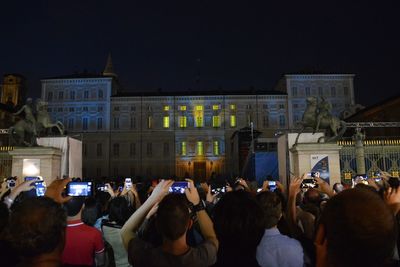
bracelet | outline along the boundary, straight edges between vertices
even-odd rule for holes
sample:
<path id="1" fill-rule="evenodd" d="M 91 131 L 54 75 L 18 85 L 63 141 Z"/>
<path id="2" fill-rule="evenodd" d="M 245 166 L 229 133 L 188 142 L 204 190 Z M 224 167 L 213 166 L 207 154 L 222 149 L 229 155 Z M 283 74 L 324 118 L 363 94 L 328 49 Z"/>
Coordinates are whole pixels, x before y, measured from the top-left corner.
<path id="1" fill-rule="evenodd" d="M 202 210 L 205 210 L 205 207 L 202 201 L 200 200 L 199 204 L 195 205 L 193 205 L 193 210 L 194 212 L 198 212 Z"/>

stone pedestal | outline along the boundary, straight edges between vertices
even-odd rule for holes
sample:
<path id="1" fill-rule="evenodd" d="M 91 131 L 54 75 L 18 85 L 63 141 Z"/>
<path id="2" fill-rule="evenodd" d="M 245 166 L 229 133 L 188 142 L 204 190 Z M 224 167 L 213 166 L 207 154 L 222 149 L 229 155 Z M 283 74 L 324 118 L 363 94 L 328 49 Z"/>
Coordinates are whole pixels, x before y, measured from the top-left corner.
<path id="1" fill-rule="evenodd" d="M 12 151 L 7 152 L 12 156 L 12 176 L 16 176 L 23 179 L 26 176 L 42 176 L 47 185 L 48 185 L 55 179 L 61 175 L 61 153 L 60 149 L 48 147 L 30 147 L 28 148 L 16 148 Z"/>
<path id="2" fill-rule="evenodd" d="M 300 176 L 304 173 L 310 172 L 312 167 L 311 164 L 311 156 L 316 154 L 328 156 L 329 174 L 330 185 L 341 182 L 340 163 L 339 150 L 340 152 L 341 147 L 335 143 L 298 143 L 291 148 L 290 151 L 293 155 L 293 174 L 296 176 Z"/>

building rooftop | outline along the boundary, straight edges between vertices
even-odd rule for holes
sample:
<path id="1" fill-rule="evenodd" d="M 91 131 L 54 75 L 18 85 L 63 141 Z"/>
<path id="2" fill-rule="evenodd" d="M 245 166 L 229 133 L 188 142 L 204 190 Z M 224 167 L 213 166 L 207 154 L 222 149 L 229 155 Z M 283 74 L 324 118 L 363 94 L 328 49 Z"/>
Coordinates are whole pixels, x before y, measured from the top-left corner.
<path id="1" fill-rule="evenodd" d="M 42 80 L 60 79 L 72 79 L 89 78 L 109 78 L 109 76 L 107 76 L 97 73 L 93 73 L 84 72 L 80 73 L 77 73 L 65 75 L 51 77 L 47 77 Z"/>

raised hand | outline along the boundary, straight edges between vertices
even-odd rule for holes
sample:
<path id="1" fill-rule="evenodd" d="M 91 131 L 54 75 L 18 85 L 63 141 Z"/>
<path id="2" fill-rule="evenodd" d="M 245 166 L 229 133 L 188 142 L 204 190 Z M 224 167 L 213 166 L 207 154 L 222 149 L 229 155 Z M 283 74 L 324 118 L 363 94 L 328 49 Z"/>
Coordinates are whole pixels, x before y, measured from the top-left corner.
<path id="1" fill-rule="evenodd" d="M 200 197 L 198 193 L 197 189 L 194 184 L 193 181 L 194 180 L 188 179 L 185 180 L 189 182 L 189 187 L 185 189 L 185 194 L 187 198 L 192 204 L 196 206 L 197 205 L 200 203 Z"/>
<path id="2" fill-rule="evenodd" d="M 65 179 L 60 180 L 58 179 L 54 180 L 47 188 L 45 194 L 45 196 L 51 198 L 56 202 L 61 204 L 66 202 L 70 200 L 73 197 L 67 196 L 63 196 L 62 193 L 64 190 L 64 189 L 69 182 L 71 182 L 71 178 L 67 178 Z"/>

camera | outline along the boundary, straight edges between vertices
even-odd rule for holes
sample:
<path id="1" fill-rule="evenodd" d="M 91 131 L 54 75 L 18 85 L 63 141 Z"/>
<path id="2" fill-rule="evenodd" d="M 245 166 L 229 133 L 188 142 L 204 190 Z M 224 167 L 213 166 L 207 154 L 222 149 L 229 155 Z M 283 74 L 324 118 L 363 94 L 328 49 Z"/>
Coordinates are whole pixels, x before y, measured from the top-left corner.
<path id="1" fill-rule="evenodd" d="M 318 188 L 318 185 L 315 179 L 316 178 L 306 178 L 305 180 L 304 178 L 301 184 L 301 188 L 309 189 L 310 188 Z"/>
<path id="2" fill-rule="evenodd" d="M 43 181 L 38 181 L 36 182 L 35 183 L 35 188 L 36 196 L 40 197 L 45 195 L 46 187 L 46 183 Z"/>
<path id="3" fill-rule="evenodd" d="M 128 190 L 132 188 L 132 179 L 130 178 L 125 178 L 125 188 Z"/>
<path id="4" fill-rule="evenodd" d="M 67 184 L 66 189 L 67 195 L 70 196 L 78 197 L 82 196 L 86 197 L 87 196 L 91 196 L 92 194 L 92 182 L 71 182 Z"/>
<path id="5" fill-rule="evenodd" d="M 268 181 L 268 183 L 269 191 L 273 192 L 275 191 L 277 187 L 276 185 L 276 181 Z"/>
<path id="6" fill-rule="evenodd" d="M 189 183 L 185 181 L 180 181 L 178 182 L 174 182 L 169 189 L 170 194 L 171 193 L 180 194 L 184 194 L 186 188 L 189 188 Z"/>
<path id="7" fill-rule="evenodd" d="M 225 193 L 226 191 L 226 187 L 224 186 L 215 185 L 211 185 L 211 192 L 212 194 Z"/>

